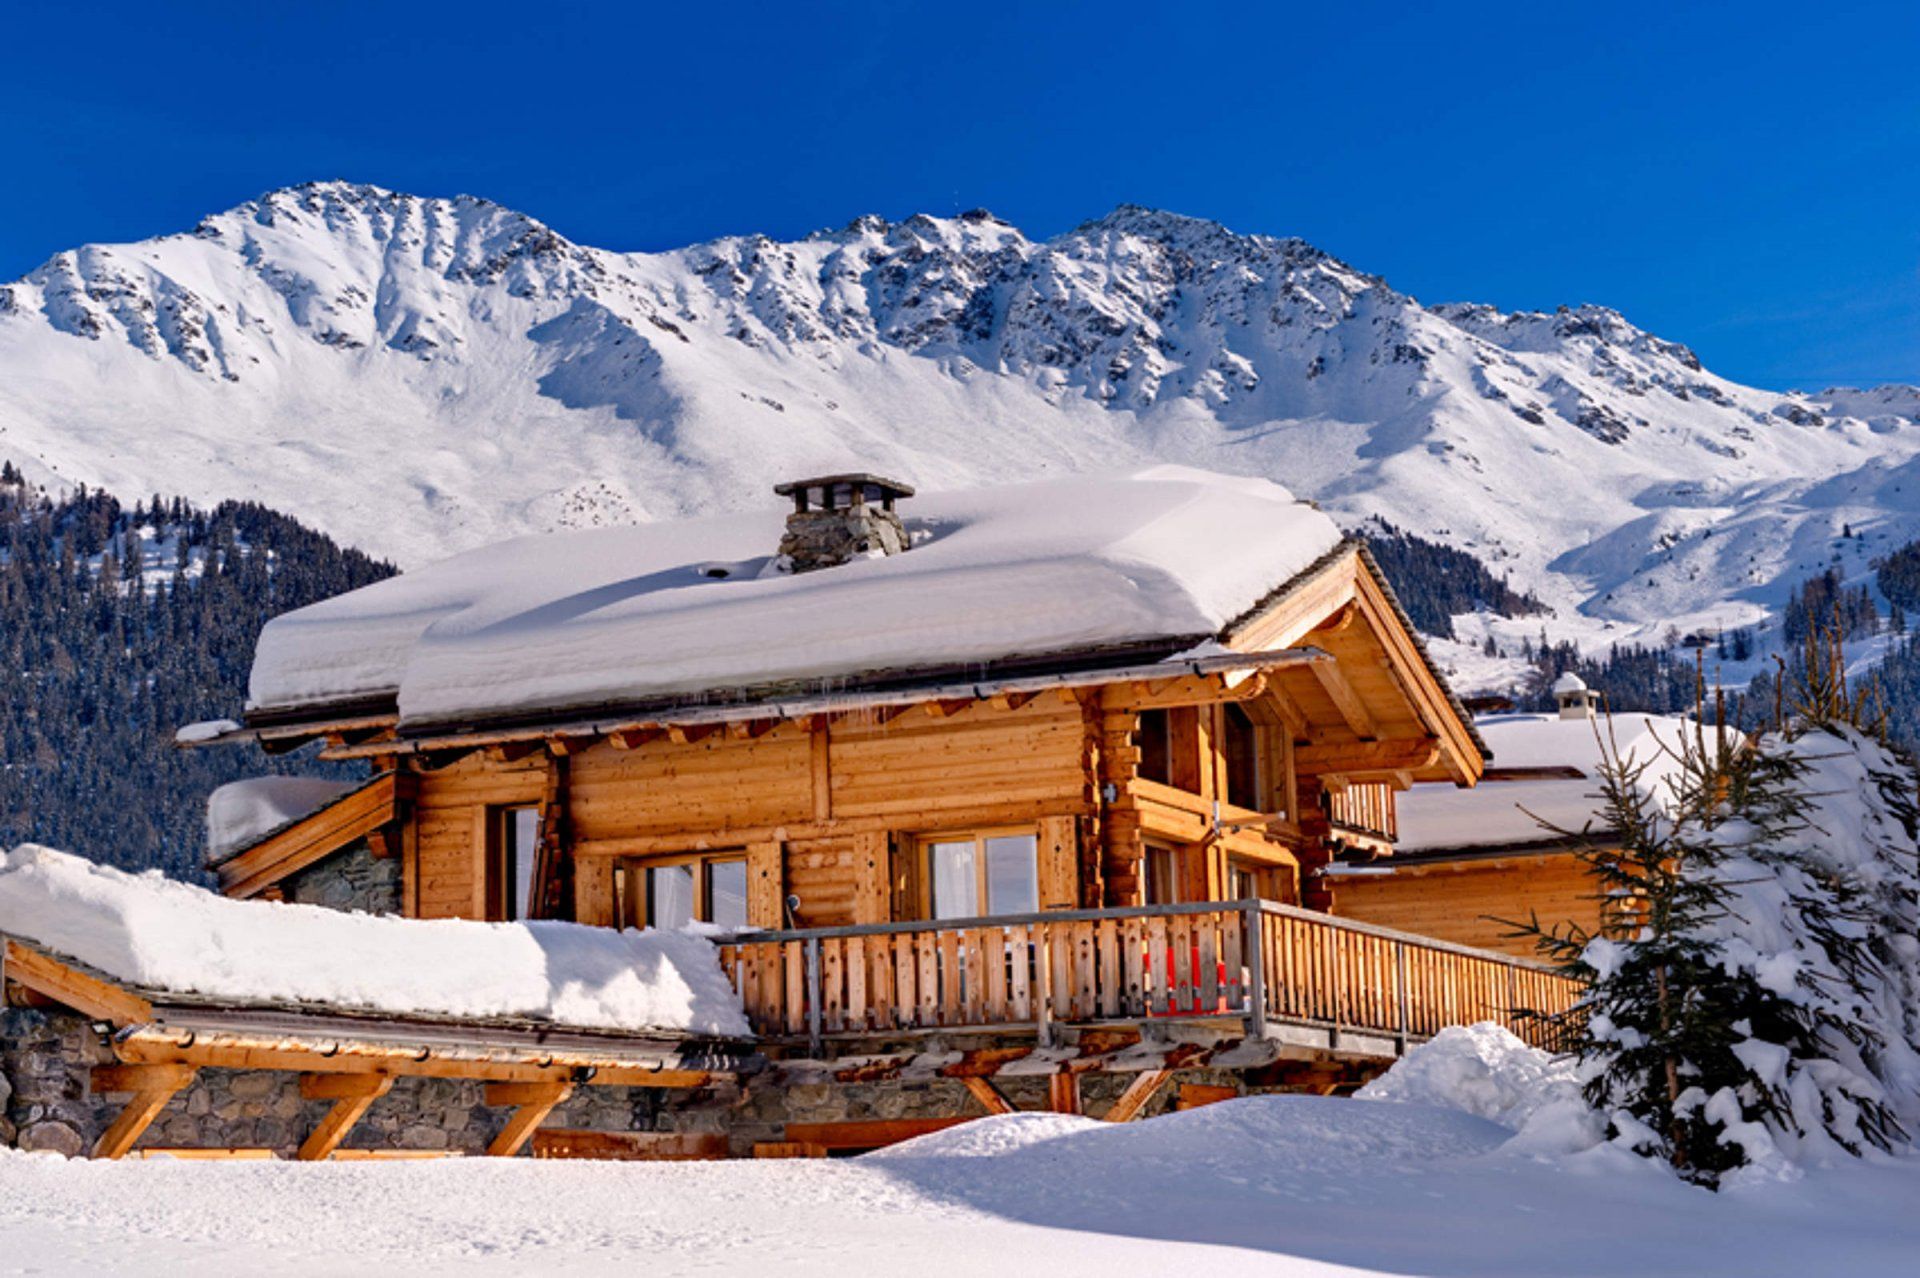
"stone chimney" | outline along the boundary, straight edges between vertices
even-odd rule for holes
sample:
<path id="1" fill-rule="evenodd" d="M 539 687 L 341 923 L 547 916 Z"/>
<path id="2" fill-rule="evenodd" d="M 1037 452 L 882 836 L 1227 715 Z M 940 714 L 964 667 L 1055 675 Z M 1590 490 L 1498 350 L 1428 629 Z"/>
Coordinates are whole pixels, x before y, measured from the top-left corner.
<path id="1" fill-rule="evenodd" d="M 1551 690 L 1557 704 L 1560 719 L 1582 719 L 1591 720 L 1596 717 L 1599 694 L 1593 690 L 1577 675 L 1570 671 L 1561 675 L 1553 684 Z"/>
<path id="2" fill-rule="evenodd" d="M 851 473 L 798 480 L 776 485 L 775 493 L 793 498 L 795 508 L 788 518 L 778 553 L 792 572 L 799 573 L 841 565 L 856 559 L 903 553 L 910 547 L 907 535 L 894 507 L 897 499 L 913 496 L 913 487 L 870 473 Z"/>

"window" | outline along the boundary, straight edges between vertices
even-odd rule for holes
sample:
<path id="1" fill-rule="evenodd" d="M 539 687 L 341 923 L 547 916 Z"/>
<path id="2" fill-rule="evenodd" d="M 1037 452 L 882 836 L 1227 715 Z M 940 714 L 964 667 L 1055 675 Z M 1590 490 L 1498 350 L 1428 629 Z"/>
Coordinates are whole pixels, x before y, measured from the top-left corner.
<path id="1" fill-rule="evenodd" d="M 621 917 L 634 926 L 676 930 L 696 921 L 736 930 L 748 927 L 746 859 L 737 853 L 715 853 L 629 861 L 619 866 L 615 886 L 621 902 Z"/>
<path id="2" fill-rule="evenodd" d="M 932 918 L 947 919 L 1036 912 L 1038 908 L 1038 839 L 1032 832 L 1009 831 L 933 837 L 922 842 Z"/>
<path id="3" fill-rule="evenodd" d="M 1178 852 L 1171 847 L 1147 844 L 1144 865 L 1145 871 L 1144 900 L 1147 905 L 1167 905 L 1180 903 L 1182 897 L 1179 878 L 1180 860 Z"/>
<path id="4" fill-rule="evenodd" d="M 1224 708 L 1221 748 L 1225 766 L 1226 802 L 1232 805 L 1264 812 L 1267 806 L 1261 792 L 1259 737 L 1257 728 L 1251 717 L 1240 705 L 1228 703 Z"/>
<path id="5" fill-rule="evenodd" d="M 1167 784 L 1172 784 L 1172 757 L 1170 716 L 1166 710 L 1147 710 L 1140 712 L 1136 734 L 1141 757 L 1138 767 L 1138 775 L 1144 779 Z"/>
<path id="6" fill-rule="evenodd" d="M 1247 862 L 1234 861 L 1229 864 L 1229 898 L 1233 900 L 1258 899 L 1262 897 L 1261 884 L 1261 874 L 1259 868 Z"/>
<path id="7" fill-rule="evenodd" d="M 521 920 L 530 916 L 539 830 L 539 807 L 529 805 L 501 807 L 491 810 L 489 824 L 490 853 L 489 916 L 501 920 Z"/>

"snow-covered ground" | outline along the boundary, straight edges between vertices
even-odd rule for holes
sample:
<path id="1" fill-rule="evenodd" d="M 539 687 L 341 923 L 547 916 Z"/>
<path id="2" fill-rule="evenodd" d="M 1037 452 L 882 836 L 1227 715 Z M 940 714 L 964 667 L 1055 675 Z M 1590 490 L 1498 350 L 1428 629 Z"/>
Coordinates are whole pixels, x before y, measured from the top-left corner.
<path id="1" fill-rule="evenodd" d="M 423 1164 L 80 1163 L 44 1156 L 0 1156 L 0 1273 L 170 1271 L 191 1263 L 205 1271 L 269 1274 L 411 1272 L 723 1273 L 754 1269 L 798 1275 L 864 1273 L 895 1266 L 916 1274 L 976 1274 L 998 1268 L 1059 1274 L 1184 1271 L 1214 1263 L 1262 1273 L 1595 1274 L 1909 1274 L 1919 1246 L 1920 1161 L 1856 1167 L 1714 1196 L 1622 1158 L 1594 1167 L 1570 1167 L 1499 1152 L 1505 1130 L 1459 1113 L 1375 1102 L 1286 1097 L 1253 1099 L 1119 1128 L 1025 1116 L 981 1121 L 989 1129 L 1036 1128 L 1050 1139 L 979 1156 L 871 1156 L 853 1161 L 629 1165 L 476 1160 Z"/>
<path id="2" fill-rule="evenodd" d="M 985 1120 L 856 1160 L 638 1164 L 473 1160 L 426 1163 L 90 1163 L 0 1151 L 0 1274 L 204 1272 L 257 1274 L 474 1273 L 851 1275 L 891 1271 L 918 1275 L 1171 1273 L 1523 1275 L 1908 1275 L 1920 1253 L 1920 1158 L 1854 1164 L 1708 1193 L 1609 1146 L 1570 1155 L 1541 1136 L 1542 1097 L 1549 1106 L 1565 1082 L 1536 1065 L 1511 1078 L 1489 1080 L 1470 1051 L 1445 1053 L 1399 1089 L 1401 1097 L 1437 1096 L 1529 1126 L 1532 1142 L 1472 1112 L 1390 1100 L 1263 1096 L 1122 1126 L 1034 1113 Z"/>

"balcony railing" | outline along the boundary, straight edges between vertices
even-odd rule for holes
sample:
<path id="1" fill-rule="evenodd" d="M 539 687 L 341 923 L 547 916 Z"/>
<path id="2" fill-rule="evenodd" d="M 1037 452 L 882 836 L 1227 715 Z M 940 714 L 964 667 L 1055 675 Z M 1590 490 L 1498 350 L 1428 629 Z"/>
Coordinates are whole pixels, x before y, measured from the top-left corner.
<path id="1" fill-rule="evenodd" d="M 1522 960 L 1270 902 L 1243 901 L 740 934 L 720 941 L 721 957 L 757 1033 L 768 1039 L 807 1040 L 817 1051 L 829 1040 L 937 1031 L 960 1032 L 1030 1027 L 1045 1041 L 1056 1024 L 1138 1023 L 1163 1018 L 1242 1018 L 1250 1035 L 1265 1038 L 1275 1024 L 1331 1031 L 1389 1037 L 1401 1044 L 1430 1036 L 1446 1026 L 1493 1019 L 1536 1044 L 1546 1042 L 1548 1025 L 1518 1012 L 1558 1013 L 1572 1007 L 1581 992 L 1577 982 Z"/>
<path id="2" fill-rule="evenodd" d="M 1327 793 L 1327 809 L 1330 823 L 1338 829 L 1392 842 L 1398 839 L 1395 793 L 1388 784 L 1377 782 L 1355 782 Z"/>

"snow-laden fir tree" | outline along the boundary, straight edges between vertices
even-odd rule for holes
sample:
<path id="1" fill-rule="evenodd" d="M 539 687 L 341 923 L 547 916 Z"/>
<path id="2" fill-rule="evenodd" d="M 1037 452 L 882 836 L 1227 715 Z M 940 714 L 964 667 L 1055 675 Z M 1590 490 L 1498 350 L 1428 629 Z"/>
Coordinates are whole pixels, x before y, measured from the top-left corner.
<path id="1" fill-rule="evenodd" d="M 1591 983 L 1581 1006 L 1565 1023 L 1569 1049 L 1580 1058 L 1586 1094 L 1619 1142 L 1666 1159 L 1690 1179 L 1709 1185 L 1744 1164 L 1776 1165 L 1899 1146 L 1920 1103 L 1915 1001 L 1920 986 L 1913 767 L 1864 726 L 1837 673 L 1810 662 L 1793 716 L 1752 741 L 1698 721 L 1657 760 L 1627 759 L 1603 749 L 1601 825 L 1609 831 L 1580 853 L 1602 886 L 1602 923 L 1598 932 L 1535 933 L 1564 970 Z"/>

